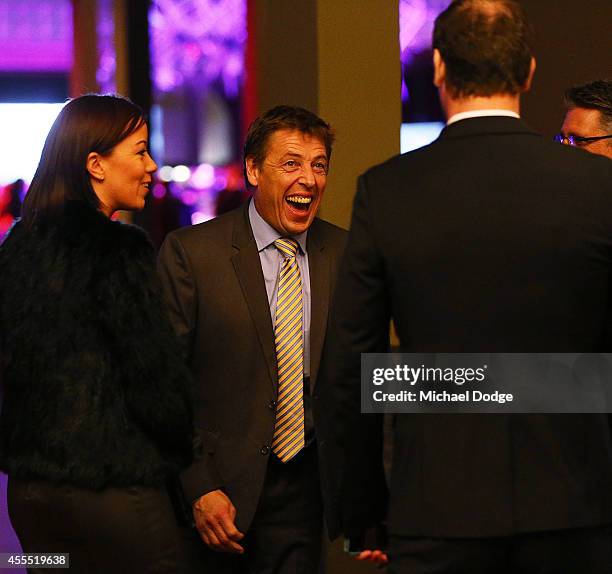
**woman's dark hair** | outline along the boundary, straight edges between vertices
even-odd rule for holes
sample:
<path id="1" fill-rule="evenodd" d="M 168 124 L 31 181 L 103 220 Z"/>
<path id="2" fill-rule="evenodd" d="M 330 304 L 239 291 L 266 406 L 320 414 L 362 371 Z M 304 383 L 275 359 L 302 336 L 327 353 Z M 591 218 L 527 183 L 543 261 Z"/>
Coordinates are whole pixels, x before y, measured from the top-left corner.
<path id="1" fill-rule="evenodd" d="M 27 226 L 31 226 L 35 220 L 40 220 L 61 212 L 67 201 L 75 200 L 89 203 L 93 208 L 98 208 L 99 202 L 91 184 L 89 173 L 86 168 L 86 163 L 89 153 L 96 152 L 102 155 L 108 155 L 115 146 L 147 122 L 144 113 L 140 107 L 123 97 L 114 95 L 87 94 L 76 98 L 67 103 L 57 117 L 46 139 L 39 164 L 25 198 L 22 213 L 23 222 Z"/>

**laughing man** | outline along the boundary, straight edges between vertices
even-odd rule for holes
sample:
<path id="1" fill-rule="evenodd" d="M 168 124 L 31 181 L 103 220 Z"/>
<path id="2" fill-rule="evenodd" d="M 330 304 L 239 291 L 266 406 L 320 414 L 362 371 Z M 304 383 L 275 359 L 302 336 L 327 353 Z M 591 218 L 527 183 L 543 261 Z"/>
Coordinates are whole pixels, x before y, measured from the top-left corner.
<path id="1" fill-rule="evenodd" d="M 332 490 L 324 462 L 325 436 L 329 421 L 317 407 L 317 374 L 325 337 L 329 304 L 335 281 L 337 265 L 345 243 L 345 231 L 315 217 L 326 187 L 333 137 L 329 124 L 303 108 L 279 106 L 260 116 L 250 127 L 244 147 L 244 175 L 254 195 L 249 203 L 214 220 L 169 234 L 161 250 L 159 266 L 174 326 L 185 343 L 187 360 L 195 375 L 194 404 L 198 439 L 196 461 L 181 478 L 184 495 L 191 508 L 198 537 L 192 539 L 204 573 L 318 572 L 324 505 L 331 536 L 335 532 Z"/>

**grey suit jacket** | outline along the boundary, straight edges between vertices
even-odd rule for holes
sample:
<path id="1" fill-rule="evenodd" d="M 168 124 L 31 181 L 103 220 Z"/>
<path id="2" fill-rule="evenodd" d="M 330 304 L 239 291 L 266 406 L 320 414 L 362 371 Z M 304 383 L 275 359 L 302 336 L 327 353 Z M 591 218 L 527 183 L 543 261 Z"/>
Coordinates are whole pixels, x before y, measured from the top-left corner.
<path id="1" fill-rule="evenodd" d="M 193 395 L 196 432 L 195 463 L 182 474 L 182 486 L 186 498 L 191 501 L 214 489 L 224 489 L 237 509 L 236 524 L 244 532 L 250 524 L 259 498 L 265 475 L 275 423 L 274 403 L 277 392 L 277 372 L 273 328 L 259 256 L 248 218 L 248 210 L 246 205 L 211 221 L 179 230 L 168 235 L 160 251 L 158 266 L 173 325 L 183 341 L 187 360 L 195 376 Z M 328 323 L 328 312 L 340 256 L 344 248 L 346 231 L 316 218 L 308 232 L 307 245 L 311 283 L 310 373 L 316 438 L 319 449 L 324 448 L 327 422 L 317 407 L 317 376 Z M 322 490 L 331 521 L 335 522 L 331 508 L 333 488 L 326 459 L 321 465 Z"/>

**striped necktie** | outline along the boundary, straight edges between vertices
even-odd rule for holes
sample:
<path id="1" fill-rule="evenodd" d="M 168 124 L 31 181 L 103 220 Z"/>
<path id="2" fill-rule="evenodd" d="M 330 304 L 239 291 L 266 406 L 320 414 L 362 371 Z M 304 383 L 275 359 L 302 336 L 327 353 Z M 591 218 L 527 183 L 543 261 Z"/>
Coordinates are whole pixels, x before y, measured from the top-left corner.
<path id="1" fill-rule="evenodd" d="M 274 242 L 275 246 L 284 256 L 279 276 L 275 329 L 275 342 L 278 372 L 278 388 L 276 418 L 272 449 L 282 462 L 287 462 L 303 448 L 305 443 L 304 430 L 303 379 L 303 337 L 302 324 L 303 320 L 302 289 L 300 273 L 296 258 L 298 244 L 294 239 L 282 238 Z"/>

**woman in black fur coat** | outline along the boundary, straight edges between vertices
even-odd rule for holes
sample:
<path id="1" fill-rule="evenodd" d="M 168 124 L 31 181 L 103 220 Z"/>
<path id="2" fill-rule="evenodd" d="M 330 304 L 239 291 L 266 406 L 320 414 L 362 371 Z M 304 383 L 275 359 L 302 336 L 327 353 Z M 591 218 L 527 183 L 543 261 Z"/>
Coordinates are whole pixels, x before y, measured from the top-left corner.
<path id="1" fill-rule="evenodd" d="M 25 552 L 70 552 L 71 573 L 167 573 L 188 571 L 165 483 L 190 462 L 192 451 L 189 376 L 163 311 L 155 270 L 155 251 L 141 229 L 109 219 L 117 209 L 142 209 L 156 166 L 148 152 L 147 124 L 140 109 L 127 100 L 113 96 L 88 95 L 70 101 L 60 113 L 47 138 L 41 160 L 24 203 L 23 214 L 0 248 L 0 337 L 1 361 L 0 469 L 9 475 L 8 501 L 10 518 Z"/>

